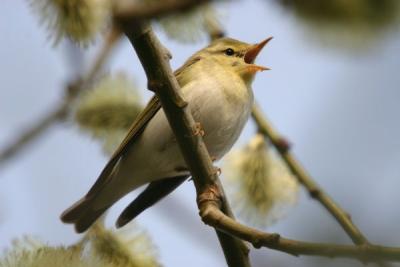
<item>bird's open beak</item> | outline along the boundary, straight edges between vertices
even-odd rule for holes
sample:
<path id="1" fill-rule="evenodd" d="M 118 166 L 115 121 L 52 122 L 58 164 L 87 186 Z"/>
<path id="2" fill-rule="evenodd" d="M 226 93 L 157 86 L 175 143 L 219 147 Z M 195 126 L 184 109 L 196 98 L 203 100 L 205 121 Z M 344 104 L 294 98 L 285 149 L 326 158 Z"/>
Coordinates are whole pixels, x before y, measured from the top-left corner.
<path id="1" fill-rule="evenodd" d="M 270 68 L 253 64 L 256 58 L 265 45 L 274 37 L 269 37 L 261 42 L 250 47 L 250 49 L 245 53 L 244 60 L 247 64 L 250 64 L 248 69 L 249 69 L 250 72 L 255 72 L 259 71 L 270 70 Z"/>

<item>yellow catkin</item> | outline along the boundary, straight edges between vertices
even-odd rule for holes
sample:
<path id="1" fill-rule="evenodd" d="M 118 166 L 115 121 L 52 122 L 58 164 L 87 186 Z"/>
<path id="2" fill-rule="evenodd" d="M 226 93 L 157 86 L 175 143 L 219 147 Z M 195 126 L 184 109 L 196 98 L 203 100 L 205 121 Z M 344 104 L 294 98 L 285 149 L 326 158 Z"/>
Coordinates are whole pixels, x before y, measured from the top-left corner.
<path id="1" fill-rule="evenodd" d="M 105 229 L 101 222 L 97 222 L 88 232 L 79 243 L 68 247 L 64 246 L 57 246 L 53 247 L 44 244 L 31 237 L 27 237 L 13 242 L 13 246 L 4 253 L 0 259 L 0 267 L 53 267 L 57 266 L 62 267 L 157 267 L 162 266 L 157 262 L 156 250 L 149 237 L 140 229 L 136 226 L 132 225 L 124 230 L 113 231 Z"/>
<path id="2" fill-rule="evenodd" d="M 114 230 L 109 230 L 104 227 L 102 221 L 98 221 L 95 225 L 93 225 L 87 234 L 91 249 L 91 253 L 96 257 L 100 257 L 109 262 L 112 262 L 118 266 L 137 267 L 159 267 L 160 265 L 157 260 L 157 251 L 150 238 L 146 233 L 135 224 L 131 223 L 122 229 Z"/>
<path id="3" fill-rule="evenodd" d="M 255 226 L 264 227 L 273 223 L 284 215 L 287 208 L 296 202 L 298 194 L 298 184 L 296 180 L 283 163 L 271 150 L 268 146 L 264 138 L 261 134 L 256 134 L 243 149 L 235 150 L 228 154 L 223 171 L 229 195 L 232 199 L 233 207 L 238 214 L 240 218 Z"/>
<path id="4" fill-rule="evenodd" d="M 276 0 L 285 9 L 292 13 L 306 26 L 305 28 L 311 36 L 315 35 L 317 40 L 325 45 L 332 47 L 358 50 L 368 48 L 381 39 L 378 36 L 389 32 L 397 26 L 400 18 L 400 1 L 394 0 L 326 0 L 322 1 L 318 0 Z"/>
<path id="5" fill-rule="evenodd" d="M 74 120 L 81 129 L 102 142 L 104 150 L 108 154 L 112 153 L 122 140 L 133 122 L 142 109 L 140 102 L 140 98 L 132 81 L 128 79 L 126 75 L 121 73 L 117 75 L 104 77 L 93 89 L 89 90 L 81 96 L 76 105 L 74 116 Z"/>
<path id="6" fill-rule="evenodd" d="M 42 23 L 46 25 L 52 37 L 54 37 L 55 43 L 58 43 L 64 36 L 75 42 L 81 44 L 87 44 L 91 41 L 104 29 L 108 22 L 110 13 L 111 0 L 29 0 L 33 8 L 39 16 Z"/>
<path id="7" fill-rule="evenodd" d="M 38 241 L 30 237 L 25 237 L 25 238 L 15 241 L 12 248 L 5 252 L 0 260 L 0 267 L 52 267 L 56 266 L 65 267 L 121 267 L 123 266 L 113 265 L 99 258 L 93 257 L 88 257 L 84 255 L 79 251 L 71 248 L 60 246 L 56 247 L 52 247 L 45 245 Z"/>

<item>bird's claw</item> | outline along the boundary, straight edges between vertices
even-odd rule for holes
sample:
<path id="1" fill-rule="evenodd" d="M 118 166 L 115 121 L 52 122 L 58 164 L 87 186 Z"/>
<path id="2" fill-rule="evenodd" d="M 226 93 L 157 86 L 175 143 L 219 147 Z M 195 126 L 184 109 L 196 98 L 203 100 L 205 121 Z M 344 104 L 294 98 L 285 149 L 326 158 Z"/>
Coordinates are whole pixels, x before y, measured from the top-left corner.
<path id="1" fill-rule="evenodd" d="M 214 169 L 213 174 L 218 175 L 216 176 L 220 176 L 222 172 L 221 168 L 217 167 L 214 166 Z"/>
<path id="2" fill-rule="evenodd" d="M 285 153 L 289 152 L 290 148 L 291 150 L 292 144 L 288 140 L 283 137 L 278 137 L 278 138 L 275 145 L 280 152 Z"/>
<path id="3" fill-rule="evenodd" d="M 202 138 L 205 134 L 204 130 L 203 130 L 201 125 L 200 122 L 196 122 L 195 125 L 194 133 L 192 133 L 196 136 L 201 136 Z"/>

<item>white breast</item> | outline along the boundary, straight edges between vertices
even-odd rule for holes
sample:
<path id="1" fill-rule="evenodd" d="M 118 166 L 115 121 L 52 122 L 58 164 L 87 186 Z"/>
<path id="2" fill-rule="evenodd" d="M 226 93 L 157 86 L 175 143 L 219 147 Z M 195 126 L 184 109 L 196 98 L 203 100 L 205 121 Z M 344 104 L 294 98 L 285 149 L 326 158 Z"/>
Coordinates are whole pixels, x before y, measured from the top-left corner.
<path id="1" fill-rule="evenodd" d="M 185 99 L 189 102 L 189 106 L 196 121 L 200 123 L 205 133 L 203 138 L 211 156 L 215 159 L 220 159 L 233 145 L 239 136 L 249 116 L 253 98 L 251 90 L 244 84 L 240 78 L 233 75 L 227 79 L 223 79 L 209 75 L 200 76 L 185 85 L 182 89 Z M 121 176 L 131 177 L 135 177 L 135 186 L 154 180 L 167 177 L 171 177 L 188 173 L 186 166 L 174 136 L 165 116 L 164 112 L 161 108 L 151 120 L 146 127 L 144 131 L 121 164 Z M 133 187 L 133 185 L 127 185 L 127 187 Z"/>
<path id="2" fill-rule="evenodd" d="M 204 130 L 205 134 L 203 138 L 212 157 L 218 159 L 229 151 L 238 138 L 244 126 L 248 119 L 253 101 L 253 96 L 252 92 L 237 75 L 231 73 L 223 78 L 212 76 L 196 77 L 198 78 L 183 88 L 184 94 L 188 101 L 195 120 L 199 122 Z"/>

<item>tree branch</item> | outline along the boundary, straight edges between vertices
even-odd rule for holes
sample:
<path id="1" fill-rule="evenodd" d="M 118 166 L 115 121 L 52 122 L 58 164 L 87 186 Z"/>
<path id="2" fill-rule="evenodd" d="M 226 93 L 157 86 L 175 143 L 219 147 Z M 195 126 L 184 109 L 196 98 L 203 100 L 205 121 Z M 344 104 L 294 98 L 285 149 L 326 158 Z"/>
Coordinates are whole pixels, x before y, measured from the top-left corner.
<path id="1" fill-rule="evenodd" d="M 349 214 L 347 213 L 326 194 L 323 189 L 319 187 L 317 183 L 312 179 L 296 159 L 290 152 L 290 144 L 282 137 L 275 130 L 257 105 L 254 105 L 252 112 L 252 116 L 257 125 L 259 131 L 267 137 L 276 148 L 282 158 L 301 184 L 308 190 L 310 196 L 320 202 L 339 223 L 354 243 L 359 245 L 370 244 L 366 238 L 352 221 Z"/>
<path id="2" fill-rule="evenodd" d="M 376 262 L 385 261 L 400 261 L 400 248 L 387 247 L 367 244 L 363 245 L 340 245 L 324 243 L 317 243 L 297 241 L 281 237 L 279 234 L 263 232 L 243 225 L 223 214 L 215 204 L 215 202 L 203 202 L 200 206 L 200 215 L 205 223 L 233 236 L 240 238 L 251 243 L 256 248 L 265 247 L 287 253 L 296 256 L 304 255 L 328 257 L 330 258 L 337 257 L 357 259 L 364 263 L 368 261 Z"/>
<path id="3" fill-rule="evenodd" d="M 52 124 L 65 116 L 65 112 L 66 110 L 64 104 L 63 106 L 58 107 L 53 110 L 48 114 L 38 121 L 38 122 L 25 132 L 24 132 L 19 136 L 9 145 L 2 151 L 0 153 L 0 167 L 8 160 L 10 159 L 26 146 L 47 130 Z"/>
<path id="4" fill-rule="evenodd" d="M 199 199 L 206 199 L 213 196 L 213 190 L 208 190 L 211 188 L 219 189 L 220 182 L 216 171 L 212 164 L 208 151 L 200 135 L 196 133 L 196 124 L 188 108 L 188 104 L 183 98 L 180 92 L 180 88 L 174 76 L 168 61 L 169 57 L 165 51 L 149 25 L 140 23 L 135 20 L 131 21 L 124 20 L 119 22 L 124 32 L 127 36 L 132 44 L 142 64 L 147 76 L 149 89 L 154 92 L 158 97 L 172 129 L 175 135 L 179 146 L 186 162 L 192 175 Z M 246 267 L 250 266 L 248 255 L 248 248 L 242 241 L 218 231 L 217 234 L 224 252 L 228 265 L 231 267 L 235 266 Z M 227 202 L 222 204 L 225 211 L 230 215 L 230 210 Z"/>
<path id="5" fill-rule="evenodd" d="M 79 96 L 82 91 L 89 89 L 90 85 L 104 64 L 118 39 L 119 41 L 120 33 L 116 28 L 112 28 L 106 37 L 103 45 L 91 67 L 85 76 L 79 80 L 71 83 L 65 88 L 65 95 L 63 100 L 45 116 L 24 132 L 13 142 L 2 151 L 0 153 L 0 167 L 18 153 L 24 148 L 35 140 L 55 123 L 65 118 L 68 114 L 70 110 L 70 104 Z"/>

